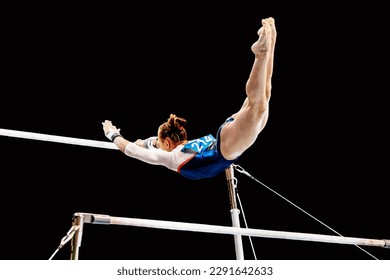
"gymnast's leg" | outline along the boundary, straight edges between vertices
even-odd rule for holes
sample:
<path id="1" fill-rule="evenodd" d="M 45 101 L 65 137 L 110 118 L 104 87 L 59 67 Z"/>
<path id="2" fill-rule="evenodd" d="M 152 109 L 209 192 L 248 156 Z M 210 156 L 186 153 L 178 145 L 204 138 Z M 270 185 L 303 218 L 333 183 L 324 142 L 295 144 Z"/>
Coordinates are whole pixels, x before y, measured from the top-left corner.
<path id="1" fill-rule="evenodd" d="M 269 102 L 271 95 L 271 81 L 273 70 L 273 66 L 274 52 L 276 40 L 276 32 L 275 23 L 273 18 L 262 19 L 262 27 L 258 30 L 259 38 L 252 46 L 251 49 L 255 56 L 254 62 L 246 85 L 246 92 L 247 96 L 240 110 L 232 116 L 235 120 L 224 125 L 220 133 L 221 145 L 221 151 L 224 157 L 229 160 L 234 159 L 240 155 L 254 143 L 258 136 L 265 126 L 268 119 L 269 107 Z"/>

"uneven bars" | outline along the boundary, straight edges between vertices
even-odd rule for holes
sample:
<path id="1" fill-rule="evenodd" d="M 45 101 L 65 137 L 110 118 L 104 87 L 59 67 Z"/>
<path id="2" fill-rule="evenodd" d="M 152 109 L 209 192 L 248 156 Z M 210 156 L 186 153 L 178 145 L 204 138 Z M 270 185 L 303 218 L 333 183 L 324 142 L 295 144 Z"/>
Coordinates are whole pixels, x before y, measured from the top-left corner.
<path id="1" fill-rule="evenodd" d="M 74 216 L 83 216 L 84 223 L 111 225 L 123 225 L 130 226 L 154 228 L 175 230 L 222 234 L 239 235 L 251 236 L 269 238 L 286 239 L 306 241 L 322 242 L 344 244 L 354 245 L 373 246 L 386 248 L 390 248 L 390 240 L 368 239 L 352 237 L 346 237 L 318 234 L 314 234 L 295 232 L 291 232 L 267 230 L 243 228 L 192 223 L 179 222 L 132 218 L 114 217 L 107 215 L 84 213 L 75 213 Z"/>
<path id="2" fill-rule="evenodd" d="M 36 140 L 54 142 L 68 144 L 86 146 L 99 148 L 112 149 L 119 149 L 114 143 L 106 141 L 100 141 L 85 139 L 69 137 L 59 136 L 46 134 L 29 132 L 13 130 L 5 129 L 0 129 L 0 136 L 6 136 L 20 138 Z"/>

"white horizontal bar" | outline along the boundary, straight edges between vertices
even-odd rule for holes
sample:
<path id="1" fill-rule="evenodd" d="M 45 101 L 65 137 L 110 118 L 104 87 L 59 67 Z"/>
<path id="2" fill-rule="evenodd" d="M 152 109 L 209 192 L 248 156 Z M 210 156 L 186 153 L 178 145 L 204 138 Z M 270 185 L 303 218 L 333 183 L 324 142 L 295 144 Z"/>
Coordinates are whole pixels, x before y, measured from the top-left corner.
<path id="1" fill-rule="evenodd" d="M 294 232 L 276 231 L 233 227 L 212 225 L 192 223 L 165 221 L 145 219 L 114 217 L 106 215 L 83 213 L 76 213 L 73 215 L 78 216 L 82 215 L 84 219 L 84 223 L 101 224 L 107 224 L 132 226 L 164 229 L 210 233 L 223 234 L 240 235 L 260 237 L 297 240 L 345 244 L 371 246 L 390 248 L 390 240 L 365 239 L 361 238 L 336 236 L 317 234 L 313 234 Z"/>
<path id="2" fill-rule="evenodd" d="M 0 136 L 6 136 L 20 138 L 36 140 L 54 142 L 66 144 L 78 145 L 85 146 L 100 148 L 111 149 L 119 149 L 114 143 L 106 141 L 100 141 L 85 139 L 69 137 L 59 136 L 46 134 L 29 132 L 13 130 L 5 129 L 0 129 Z"/>

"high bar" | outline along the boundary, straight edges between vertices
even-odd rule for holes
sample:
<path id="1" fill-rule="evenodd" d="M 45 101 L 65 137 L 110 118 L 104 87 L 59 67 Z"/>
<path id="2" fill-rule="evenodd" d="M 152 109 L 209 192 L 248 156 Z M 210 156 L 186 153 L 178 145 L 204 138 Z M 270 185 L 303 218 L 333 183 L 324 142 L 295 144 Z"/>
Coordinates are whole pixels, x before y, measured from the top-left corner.
<path id="1" fill-rule="evenodd" d="M 286 239 L 306 241 L 320 242 L 344 244 L 381 247 L 386 248 L 390 248 L 390 240 L 372 239 L 326 235 L 295 232 L 278 231 L 257 229 L 233 227 L 213 225 L 193 223 L 166 221 L 134 218 L 114 217 L 107 215 L 84 213 L 75 213 L 74 216 L 82 216 L 84 223 L 111 225 L 119 225 L 154 228 L 174 230 L 199 232 L 221 234 L 239 235 L 261 237 L 267 238 Z"/>
<path id="2" fill-rule="evenodd" d="M 85 146 L 100 148 L 110 149 L 114 149 L 118 150 L 118 147 L 114 143 L 106 141 L 101 141 L 85 139 L 53 135 L 38 133 L 22 131 L 13 130 L 5 129 L 0 129 L 0 136 L 4 136 L 20 138 L 36 140 L 54 142 L 66 144 L 78 145 Z"/>

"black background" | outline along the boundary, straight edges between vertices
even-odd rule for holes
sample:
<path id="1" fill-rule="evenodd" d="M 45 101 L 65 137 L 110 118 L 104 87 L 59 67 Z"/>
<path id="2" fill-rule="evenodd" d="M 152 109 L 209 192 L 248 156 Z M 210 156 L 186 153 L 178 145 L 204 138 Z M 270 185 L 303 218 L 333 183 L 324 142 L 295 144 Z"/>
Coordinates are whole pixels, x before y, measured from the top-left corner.
<path id="1" fill-rule="evenodd" d="M 293 7 L 260 4 L 208 6 L 204 5 L 180 5 L 110 6 L 93 3 L 89 6 L 20 6 L 5 9 L 2 27 L 2 109 L 0 115 L 0 128 L 101 141 L 106 141 L 100 123 L 106 119 L 112 120 L 126 138 L 133 140 L 154 135 L 158 126 L 174 113 L 187 119 L 189 139 L 216 133 L 220 124 L 240 107 L 245 97 L 245 86 L 254 58 L 249 46 L 256 41 L 262 18 L 274 16 L 278 32 L 269 123 L 257 141 L 236 163 L 282 197 L 241 173 L 235 172 L 239 194 L 248 228 L 335 235 L 331 228 L 343 236 L 373 239 L 390 239 L 388 220 L 389 120 L 387 78 L 388 54 L 385 43 L 385 18 L 378 16 L 379 7 L 372 13 L 362 7 L 351 7 L 344 12 L 335 6 Z M 1 167 L 2 259 L 49 259 L 71 226 L 72 215 L 78 211 L 115 216 L 231 226 L 231 220 L 227 182 L 224 174 L 208 180 L 190 181 L 163 167 L 147 165 L 113 150 L 0 136 Z M 233 236 L 110 225 L 106 226 L 86 224 L 79 259 L 190 259 L 235 259 Z M 252 241 L 258 259 L 374 259 L 369 254 L 352 245 L 297 241 L 254 237 Z M 376 247 L 362 247 L 378 259 L 390 259 L 390 250 Z M 70 242 L 53 257 L 59 259 L 70 259 Z M 243 237 L 245 259 L 254 259 L 248 237 Z M 312 215 L 307 215 L 293 204 Z"/>

